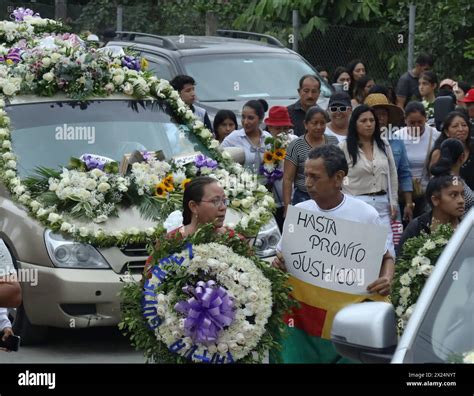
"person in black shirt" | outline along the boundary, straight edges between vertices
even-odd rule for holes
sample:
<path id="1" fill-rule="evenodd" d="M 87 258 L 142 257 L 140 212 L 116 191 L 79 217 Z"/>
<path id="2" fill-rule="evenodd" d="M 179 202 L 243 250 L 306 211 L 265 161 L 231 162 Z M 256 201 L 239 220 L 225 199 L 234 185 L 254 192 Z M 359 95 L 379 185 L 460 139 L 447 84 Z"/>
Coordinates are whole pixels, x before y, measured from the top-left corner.
<path id="1" fill-rule="evenodd" d="M 321 81 L 314 75 L 305 75 L 300 78 L 298 92 L 300 98 L 297 102 L 287 107 L 293 124 L 293 133 L 298 136 L 304 135 L 306 131 L 304 123 L 306 112 L 310 107 L 315 106 L 320 95 Z"/>
<path id="2" fill-rule="evenodd" d="M 420 100 L 419 85 L 418 79 L 422 72 L 431 70 L 434 63 L 432 56 L 427 54 L 420 54 L 416 60 L 415 67 L 401 76 L 396 87 L 397 105 L 404 108 L 406 104 L 412 100 Z"/>

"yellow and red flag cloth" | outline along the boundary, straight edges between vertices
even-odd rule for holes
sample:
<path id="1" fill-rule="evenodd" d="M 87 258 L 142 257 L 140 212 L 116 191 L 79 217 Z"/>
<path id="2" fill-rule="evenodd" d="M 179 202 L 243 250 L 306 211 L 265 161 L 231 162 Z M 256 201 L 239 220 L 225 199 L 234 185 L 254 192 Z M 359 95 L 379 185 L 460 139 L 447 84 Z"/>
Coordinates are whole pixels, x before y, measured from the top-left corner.
<path id="1" fill-rule="evenodd" d="M 298 301 L 300 306 L 294 309 L 292 313 L 286 316 L 287 330 L 284 337 L 281 341 L 282 349 L 281 356 L 284 363 L 350 363 L 353 362 L 338 355 L 330 339 L 330 333 L 335 314 L 341 309 L 348 305 L 365 301 L 388 301 L 388 298 L 377 294 L 359 295 L 344 293 L 312 285 L 290 275 L 289 282 L 293 289 L 292 296 Z"/>

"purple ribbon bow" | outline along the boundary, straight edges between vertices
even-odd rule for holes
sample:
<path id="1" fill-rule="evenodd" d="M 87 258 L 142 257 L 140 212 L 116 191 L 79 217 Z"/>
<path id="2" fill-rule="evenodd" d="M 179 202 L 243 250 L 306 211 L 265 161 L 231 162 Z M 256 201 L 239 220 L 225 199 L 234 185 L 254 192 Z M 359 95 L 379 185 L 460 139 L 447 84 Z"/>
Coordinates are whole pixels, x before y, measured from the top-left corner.
<path id="1" fill-rule="evenodd" d="M 29 16 L 40 17 L 39 13 L 34 13 L 31 9 L 27 8 L 19 7 L 20 8 L 16 8 L 10 16 L 13 20 L 13 18 L 17 21 L 23 21 L 25 16 Z"/>
<path id="2" fill-rule="evenodd" d="M 216 161 L 201 154 L 195 158 L 194 162 L 196 167 L 198 168 L 207 167 L 213 169 L 217 168 L 218 164 L 217 161 Z"/>
<path id="3" fill-rule="evenodd" d="M 206 282 L 199 281 L 194 288 L 187 286 L 182 290 L 193 296 L 186 301 L 180 301 L 175 306 L 175 310 L 187 316 L 184 323 L 185 335 L 192 338 L 193 342 L 206 345 L 216 342 L 218 338 L 218 334 L 225 326 L 229 326 L 233 321 L 235 316 L 234 309 L 234 302 L 223 287 L 218 287 L 214 281 L 211 280 Z"/>
<path id="4" fill-rule="evenodd" d="M 283 175 L 283 171 L 281 169 L 277 168 L 270 172 L 265 169 L 264 165 L 263 163 L 260 167 L 260 174 L 266 177 L 268 183 L 272 184 L 277 180 L 281 179 Z"/>
<path id="5" fill-rule="evenodd" d="M 137 58 L 130 56 L 125 56 L 122 60 L 122 66 L 124 66 L 132 70 L 140 71 L 140 67 L 141 68 L 139 60 Z"/>
<path id="6" fill-rule="evenodd" d="M 103 171 L 107 162 L 91 155 L 90 154 L 86 154 L 81 156 L 81 161 L 83 161 L 86 166 L 87 170 L 92 170 L 97 168 L 98 169 Z"/>

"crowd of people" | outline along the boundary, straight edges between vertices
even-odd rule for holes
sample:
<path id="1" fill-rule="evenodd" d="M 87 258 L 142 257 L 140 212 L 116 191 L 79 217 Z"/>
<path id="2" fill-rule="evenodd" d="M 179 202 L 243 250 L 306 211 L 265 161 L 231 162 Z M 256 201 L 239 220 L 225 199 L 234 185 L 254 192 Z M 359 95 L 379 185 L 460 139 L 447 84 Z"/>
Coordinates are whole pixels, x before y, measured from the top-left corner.
<path id="1" fill-rule="evenodd" d="M 369 76 L 362 60 L 355 60 L 345 67 L 339 67 L 331 74 L 322 66 L 317 67 L 319 75 L 301 75 L 297 89 L 299 100 L 288 106 L 274 106 L 269 109 L 266 100 L 250 100 L 243 106 L 240 130 L 235 114 L 227 110 L 218 111 L 212 129 L 222 148 L 239 147 L 245 151 L 244 166 L 256 172 L 264 160 L 265 138 L 284 136 L 287 143 L 286 156 L 281 165 L 282 178 L 267 186 L 274 195 L 278 206 L 277 221 L 282 229 L 289 204 L 316 212 L 329 213 L 336 217 L 364 224 L 378 224 L 386 228 L 388 235 L 379 278 L 368 287 L 368 292 L 384 296 L 389 295 L 397 256 L 401 255 L 406 241 L 422 232 L 431 233 L 441 224 L 451 224 L 455 229 L 474 202 L 473 136 L 474 132 L 474 90 L 469 83 L 445 78 L 440 81 L 433 69 L 433 57 L 423 54 L 417 57 L 415 67 L 401 76 L 394 90 L 378 84 Z M 320 78 L 332 83 L 334 88 L 326 110 L 317 105 L 321 88 Z M 279 250 L 273 266 L 286 270 L 283 255 Z M 219 202 L 224 209 L 225 200 L 221 197 Z"/>

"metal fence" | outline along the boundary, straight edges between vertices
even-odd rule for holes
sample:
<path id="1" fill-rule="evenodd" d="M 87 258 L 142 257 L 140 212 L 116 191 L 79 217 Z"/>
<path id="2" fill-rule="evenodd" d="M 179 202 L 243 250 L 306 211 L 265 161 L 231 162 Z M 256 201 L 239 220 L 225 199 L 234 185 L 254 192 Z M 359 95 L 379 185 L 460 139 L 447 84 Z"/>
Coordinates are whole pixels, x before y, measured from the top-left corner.
<path id="1" fill-rule="evenodd" d="M 339 26 L 331 26 L 325 32 L 315 31 L 299 43 L 299 53 L 305 57 L 311 64 L 324 66 L 329 72 L 331 79 L 333 71 L 339 66 L 346 66 L 352 59 L 361 59 L 365 65 L 367 74 L 374 79 L 376 83 L 384 85 L 394 85 L 398 77 L 399 62 L 403 62 L 402 67 L 406 68 L 406 46 L 402 38 L 380 34 L 377 29 Z"/>

